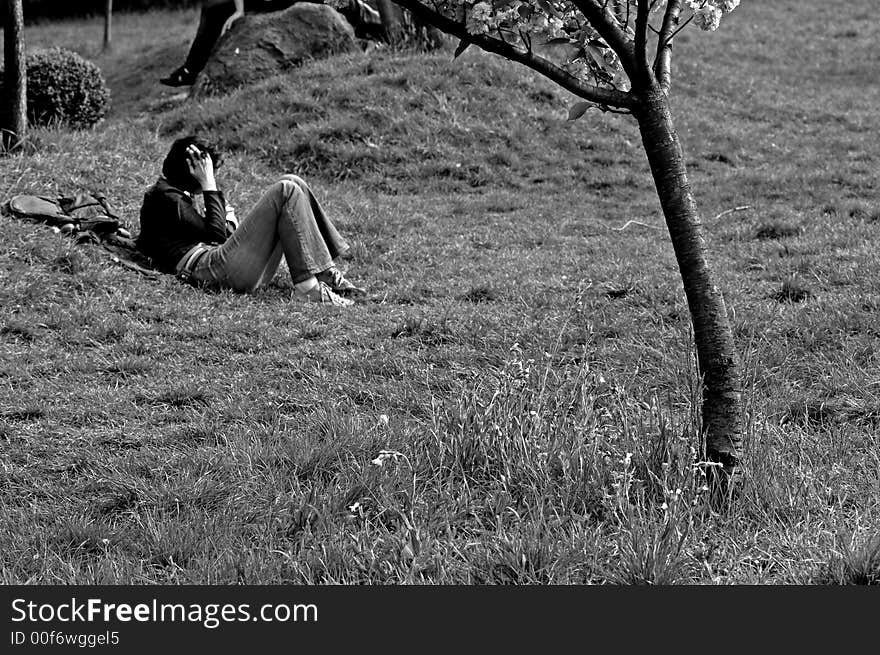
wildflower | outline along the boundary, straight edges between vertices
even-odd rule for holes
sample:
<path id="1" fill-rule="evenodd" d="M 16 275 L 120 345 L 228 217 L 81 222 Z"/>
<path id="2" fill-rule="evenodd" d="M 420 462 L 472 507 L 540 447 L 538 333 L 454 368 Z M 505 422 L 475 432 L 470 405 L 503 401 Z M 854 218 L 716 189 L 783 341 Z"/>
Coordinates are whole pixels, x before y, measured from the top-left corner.
<path id="1" fill-rule="evenodd" d="M 382 450 L 375 459 L 371 460 L 372 464 L 379 467 L 384 466 L 385 462 L 389 460 L 396 461 L 398 458 L 403 457 L 403 454 L 397 451 L 389 450 Z"/>
<path id="2" fill-rule="evenodd" d="M 718 4 L 719 8 L 724 12 L 727 13 L 732 11 L 738 7 L 740 3 L 740 0 L 721 0 Z"/>
<path id="3" fill-rule="evenodd" d="M 389 418 L 387 414 L 380 414 L 378 418 L 378 421 L 379 425 L 386 426 L 389 424 Z"/>

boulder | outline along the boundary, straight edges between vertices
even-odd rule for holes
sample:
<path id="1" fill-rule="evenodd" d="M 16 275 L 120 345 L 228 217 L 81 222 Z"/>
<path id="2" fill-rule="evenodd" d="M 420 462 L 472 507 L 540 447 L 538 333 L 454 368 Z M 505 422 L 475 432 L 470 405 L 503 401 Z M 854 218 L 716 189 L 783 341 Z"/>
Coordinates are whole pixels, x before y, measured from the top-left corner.
<path id="1" fill-rule="evenodd" d="M 235 22 L 219 41 L 205 68 L 199 76 L 190 94 L 193 98 L 227 93 L 241 86 L 287 71 L 307 60 L 359 49 L 352 27 L 338 11 L 326 5 L 300 2 L 283 11 L 268 13 L 247 14 Z"/>

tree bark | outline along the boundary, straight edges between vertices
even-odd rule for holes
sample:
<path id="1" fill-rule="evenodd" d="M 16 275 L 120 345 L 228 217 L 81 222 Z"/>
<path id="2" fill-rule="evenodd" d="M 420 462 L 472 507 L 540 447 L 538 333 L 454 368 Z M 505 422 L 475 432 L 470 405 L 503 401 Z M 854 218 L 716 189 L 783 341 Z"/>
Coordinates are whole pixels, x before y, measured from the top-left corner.
<path id="1" fill-rule="evenodd" d="M 104 27 L 103 50 L 108 52 L 112 47 L 112 22 L 113 0 L 106 0 L 105 4 L 104 21 Z"/>
<path id="2" fill-rule="evenodd" d="M 384 28 L 386 40 L 392 45 L 396 45 L 402 43 L 404 39 L 404 33 L 402 16 L 400 8 L 391 0 L 377 0 L 377 6 Z"/>
<path id="3" fill-rule="evenodd" d="M 5 152 L 20 145 L 27 136 L 26 71 L 24 44 L 24 30 L 22 0 L 5 0 L 4 33 L 4 105 L 2 111 L 3 123 L 0 127 L 0 147 Z"/>
<path id="4" fill-rule="evenodd" d="M 720 290 L 715 286 L 707 258 L 702 226 L 688 179 L 681 146 L 674 128 L 667 95 L 655 84 L 641 94 L 642 103 L 634 110 L 676 256 L 692 320 L 699 371 L 703 381 L 702 418 L 707 460 L 723 465 L 722 486 L 713 491 L 726 490 L 730 475 L 740 463 L 742 443 L 742 402 L 741 369 L 724 301 Z"/>

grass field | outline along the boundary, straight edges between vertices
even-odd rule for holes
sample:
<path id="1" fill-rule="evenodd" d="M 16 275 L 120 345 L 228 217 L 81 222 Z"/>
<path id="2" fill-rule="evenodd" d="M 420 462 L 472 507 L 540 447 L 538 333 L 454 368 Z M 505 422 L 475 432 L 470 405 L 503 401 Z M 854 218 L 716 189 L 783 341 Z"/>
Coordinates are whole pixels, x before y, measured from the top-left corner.
<path id="1" fill-rule="evenodd" d="M 278 172 L 306 174 L 356 252 L 348 272 L 370 288 L 371 299 L 346 312 L 296 304 L 284 271 L 257 296 L 203 293 L 167 277 L 153 282 L 110 262 L 105 252 L 52 234 L 45 227 L 0 219 L 0 583 L 877 583 L 880 578 L 880 417 L 877 166 L 879 33 L 873 2 L 745 1 L 717 34 L 683 33 L 676 46 L 674 105 L 718 280 L 727 298 L 747 374 L 747 465 L 738 500 L 725 514 L 706 509 L 697 460 L 695 379 L 689 320 L 678 275 L 634 122 L 593 112 L 574 124 L 564 120 L 571 97 L 523 69 L 470 49 L 462 57 L 381 50 L 318 61 L 223 98 L 190 104 L 155 82 L 181 59 L 194 27 L 194 11 L 117 16 L 114 52 L 100 54 L 101 21 L 67 21 L 28 28 L 29 45 L 58 44 L 77 50 L 101 65 L 114 96 L 113 113 L 93 132 L 35 131 L 30 152 L 0 159 L 0 201 L 19 193 L 101 188 L 120 207 L 134 232 L 141 200 L 172 138 L 196 130 L 218 140 L 230 155 L 217 177 L 241 215 Z"/>

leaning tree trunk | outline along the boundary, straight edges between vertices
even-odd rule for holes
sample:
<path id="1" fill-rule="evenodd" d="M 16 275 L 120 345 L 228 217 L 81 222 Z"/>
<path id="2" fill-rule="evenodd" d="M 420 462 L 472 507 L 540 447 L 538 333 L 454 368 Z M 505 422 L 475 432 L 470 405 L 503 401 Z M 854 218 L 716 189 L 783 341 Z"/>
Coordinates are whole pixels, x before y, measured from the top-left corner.
<path id="1" fill-rule="evenodd" d="M 27 133 L 26 94 L 26 70 L 24 50 L 24 34 L 22 0 L 5 0 L 6 11 L 4 17 L 4 60 L 5 64 L 4 79 L 4 96 L 0 110 L 2 121 L 0 125 L 0 150 L 5 151 L 11 150 L 23 142 Z"/>
<path id="2" fill-rule="evenodd" d="M 673 123 L 666 94 L 655 85 L 642 94 L 642 103 L 635 113 L 679 267 L 693 325 L 699 372 L 703 379 L 702 418 L 708 460 L 723 464 L 722 484 L 714 490 L 725 490 L 731 474 L 740 461 L 742 442 L 742 394 L 740 365 L 722 294 L 715 285 L 707 260 L 702 226 L 688 180 L 682 151 Z"/>

